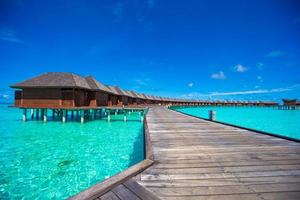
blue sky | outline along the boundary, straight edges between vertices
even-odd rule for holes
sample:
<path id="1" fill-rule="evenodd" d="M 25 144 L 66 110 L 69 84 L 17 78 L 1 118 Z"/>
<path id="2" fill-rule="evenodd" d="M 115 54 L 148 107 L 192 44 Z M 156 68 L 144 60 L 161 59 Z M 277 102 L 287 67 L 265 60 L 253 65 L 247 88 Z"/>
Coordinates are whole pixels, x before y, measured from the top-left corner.
<path id="1" fill-rule="evenodd" d="M 0 99 L 8 101 L 12 99 L 12 90 L 7 86 L 24 79 L 49 71 L 72 72 L 83 75 L 93 75 L 100 81 L 107 84 L 118 85 L 124 88 L 156 95 L 202 99 L 254 99 L 278 100 L 284 97 L 300 99 L 300 1 L 280 0 L 220 0 L 216 1 L 196 0 L 178 1 L 170 0 L 156 1 L 158 0 L 89 1 L 67 0 L 62 1 L 54 0 L 32 1 L 0 0 Z"/>

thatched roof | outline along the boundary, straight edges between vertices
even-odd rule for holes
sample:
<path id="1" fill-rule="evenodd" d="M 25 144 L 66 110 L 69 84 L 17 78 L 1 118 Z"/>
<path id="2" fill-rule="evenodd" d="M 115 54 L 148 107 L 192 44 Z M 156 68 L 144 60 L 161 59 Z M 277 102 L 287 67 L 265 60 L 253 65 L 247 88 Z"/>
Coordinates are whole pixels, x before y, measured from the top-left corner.
<path id="1" fill-rule="evenodd" d="M 139 98 L 137 94 L 133 91 L 129 91 L 127 92 L 131 94 L 133 98 Z"/>
<path id="2" fill-rule="evenodd" d="M 98 81 L 93 77 L 92 76 L 88 76 L 87 78 L 86 76 L 86 79 L 89 85 L 92 90 L 98 90 L 107 92 L 111 93 L 111 90 L 106 86 Z"/>
<path id="3" fill-rule="evenodd" d="M 144 99 L 145 99 L 143 95 L 139 93 L 137 93 L 135 94 L 139 97 L 137 98 Z"/>
<path id="4" fill-rule="evenodd" d="M 90 89 L 90 87 L 85 78 L 78 75 L 72 73 L 54 72 L 49 72 L 38 76 L 18 83 L 11 86 L 13 88 L 55 88 L 75 88 Z"/>
<path id="5" fill-rule="evenodd" d="M 141 95 L 143 98 L 144 99 L 148 99 L 148 98 L 145 94 L 141 94 Z"/>
<path id="6" fill-rule="evenodd" d="M 120 94 L 123 96 L 132 97 L 132 95 L 127 91 L 120 88 L 116 86 L 117 87 L 114 87 L 118 92 Z"/>
<path id="7" fill-rule="evenodd" d="M 156 100 L 154 96 L 153 95 L 149 95 L 149 96 L 151 100 Z"/>
<path id="8" fill-rule="evenodd" d="M 146 94 L 143 95 L 147 98 L 145 99 L 152 100 L 151 96 Z"/>
<path id="9" fill-rule="evenodd" d="M 116 95 L 122 96 L 123 94 L 119 91 L 118 90 L 116 87 L 107 85 L 106 87 L 110 90 L 110 92 Z"/>
<path id="10" fill-rule="evenodd" d="M 283 102 L 292 103 L 296 103 L 297 101 L 297 99 L 282 99 Z"/>

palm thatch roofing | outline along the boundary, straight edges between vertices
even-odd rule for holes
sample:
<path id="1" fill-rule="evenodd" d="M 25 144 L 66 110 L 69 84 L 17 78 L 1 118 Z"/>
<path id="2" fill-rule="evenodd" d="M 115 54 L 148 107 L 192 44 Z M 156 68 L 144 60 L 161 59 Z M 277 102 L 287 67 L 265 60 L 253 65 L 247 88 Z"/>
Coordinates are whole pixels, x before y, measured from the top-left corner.
<path id="1" fill-rule="evenodd" d="M 152 100 L 151 96 L 146 94 L 145 95 L 148 100 Z"/>
<path id="2" fill-rule="evenodd" d="M 139 97 L 137 98 L 144 99 L 144 96 L 142 94 L 138 93 L 135 94 Z"/>
<path id="3" fill-rule="evenodd" d="M 144 94 L 142 94 L 140 95 L 144 98 L 142 99 L 146 99 L 147 101 L 148 97 Z"/>
<path id="4" fill-rule="evenodd" d="M 296 103 L 297 101 L 297 99 L 282 99 L 283 102 L 290 103 Z"/>
<path id="5" fill-rule="evenodd" d="M 139 98 L 137 94 L 133 91 L 128 91 L 128 93 L 129 93 L 133 96 L 131 97 L 138 98 Z"/>
<path id="6" fill-rule="evenodd" d="M 54 72 L 49 72 L 39 76 L 20 82 L 15 84 L 10 87 L 15 88 L 65 88 L 76 88 L 87 89 L 91 89 L 87 81 L 84 77 L 72 73 Z"/>
<path id="7" fill-rule="evenodd" d="M 154 99 L 157 100 L 161 101 L 161 100 L 158 96 L 154 96 Z"/>
<path id="8" fill-rule="evenodd" d="M 132 97 L 130 93 L 128 93 L 128 91 L 122 89 L 116 86 L 114 87 L 118 92 L 118 93 L 122 95 L 123 96 Z"/>
<path id="9" fill-rule="evenodd" d="M 92 90 L 98 90 L 107 92 L 111 93 L 111 90 L 106 86 L 100 82 L 95 79 L 95 78 L 91 76 L 87 76 L 89 77 L 86 77 L 86 79 L 89 85 Z"/>
<path id="10" fill-rule="evenodd" d="M 111 86 L 107 85 L 106 87 L 112 92 L 110 93 L 116 94 L 114 95 L 122 96 L 123 94 L 119 91 L 118 90 L 115 86 Z"/>
<path id="11" fill-rule="evenodd" d="M 158 100 L 156 96 L 152 95 L 151 94 L 151 98 L 154 100 Z"/>

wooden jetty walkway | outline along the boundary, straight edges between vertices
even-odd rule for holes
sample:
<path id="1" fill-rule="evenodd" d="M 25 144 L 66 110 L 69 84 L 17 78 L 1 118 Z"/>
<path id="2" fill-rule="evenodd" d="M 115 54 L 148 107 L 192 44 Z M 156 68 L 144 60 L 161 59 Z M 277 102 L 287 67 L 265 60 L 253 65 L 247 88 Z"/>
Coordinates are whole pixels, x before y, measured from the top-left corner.
<path id="1" fill-rule="evenodd" d="M 300 143 L 295 142 L 234 127 L 220 124 L 185 115 L 162 107 L 154 107 L 149 109 L 146 119 L 149 132 L 148 136 L 151 142 L 153 156 L 147 156 L 155 162 L 149 167 L 133 178 L 126 178 L 97 199 L 153 199 L 157 198 L 174 200 L 179 199 L 208 199 L 212 200 L 219 199 L 300 199 Z"/>

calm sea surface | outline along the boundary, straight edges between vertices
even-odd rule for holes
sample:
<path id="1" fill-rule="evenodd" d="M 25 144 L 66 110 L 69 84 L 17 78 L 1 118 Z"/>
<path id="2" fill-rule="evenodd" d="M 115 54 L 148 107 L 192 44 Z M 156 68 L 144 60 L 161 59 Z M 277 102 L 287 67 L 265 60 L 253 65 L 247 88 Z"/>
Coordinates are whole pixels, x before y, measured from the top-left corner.
<path id="1" fill-rule="evenodd" d="M 84 189 L 117 173 L 144 159 L 144 152 L 143 125 L 140 121 L 139 114 L 132 114 L 128 116 L 126 124 L 122 120 L 122 116 L 112 116 L 112 121 L 109 123 L 105 120 L 98 119 L 94 121 L 90 121 L 83 124 L 79 122 L 68 122 L 64 124 L 59 121 L 49 121 L 46 123 L 39 121 L 33 121 L 21 122 L 22 115 L 20 109 L 10 108 L 6 105 L 0 104 L 0 199 L 64 199 L 79 192 Z"/>
<path id="2" fill-rule="evenodd" d="M 216 120 L 219 121 L 254 129 L 285 136 L 293 138 L 300 139 L 300 110 L 278 110 L 277 108 L 263 107 L 228 107 L 209 106 L 205 107 L 200 107 L 174 108 L 174 109 L 191 115 L 200 117 L 208 119 L 209 115 L 209 110 L 216 110 Z"/>

